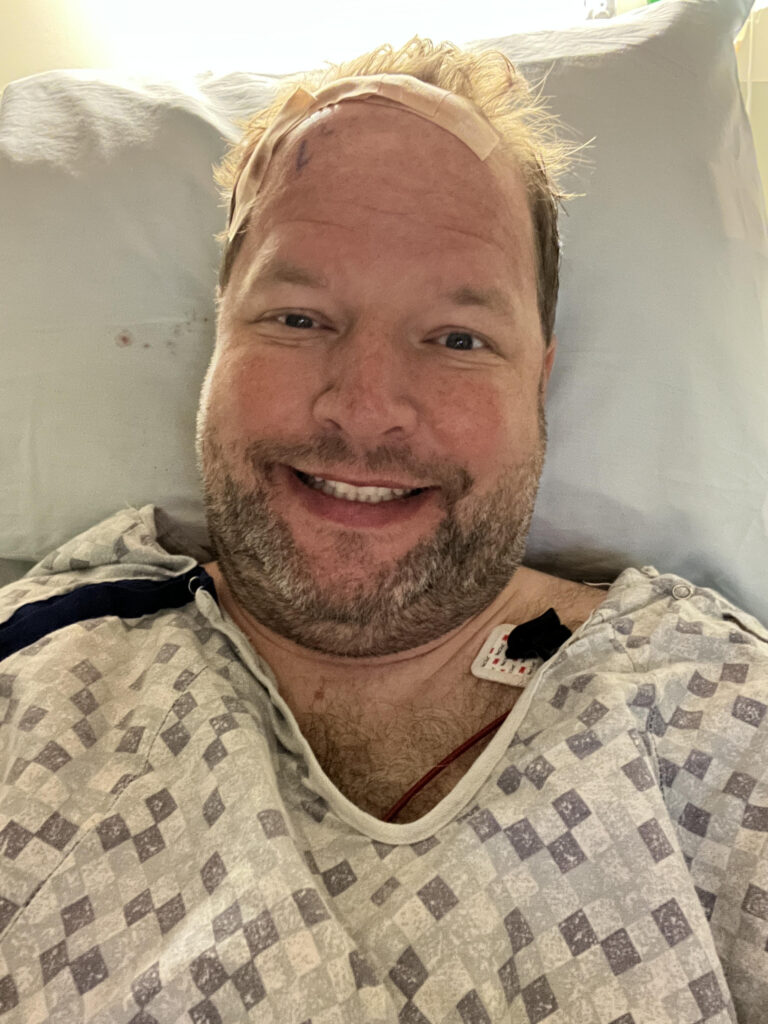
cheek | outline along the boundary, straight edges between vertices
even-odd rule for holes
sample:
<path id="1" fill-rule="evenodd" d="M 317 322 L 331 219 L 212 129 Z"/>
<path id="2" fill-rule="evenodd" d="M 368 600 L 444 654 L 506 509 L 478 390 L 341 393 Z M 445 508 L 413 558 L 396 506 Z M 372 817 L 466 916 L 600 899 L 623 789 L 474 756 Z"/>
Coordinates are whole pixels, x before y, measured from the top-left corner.
<path id="1" fill-rule="evenodd" d="M 497 386 L 490 386 L 487 380 L 481 381 L 464 380 L 458 388 L 435 389 L 430 401 L 432 421 L 439 447 L 450 453 L 474 475 L 481 475 L 484 471 L 493 472 L 517 462 L 522 455 L 527 454 L 537 435 L 537 415 L 535 405 L 514 382 L 504 381 Z"/>
<path id="2" fill-rule="evenodd" d="M 308 392 L 311 382 L 307 375 L 288 365 L 286 361 L 233 351 L 223 355 L 215 368 L 211 383 L 209 406 L 209 421 L 215 423 L 220 434 L 234 441 L 248 436 L 268 436 L 298 428 L 306 421 Z"/>

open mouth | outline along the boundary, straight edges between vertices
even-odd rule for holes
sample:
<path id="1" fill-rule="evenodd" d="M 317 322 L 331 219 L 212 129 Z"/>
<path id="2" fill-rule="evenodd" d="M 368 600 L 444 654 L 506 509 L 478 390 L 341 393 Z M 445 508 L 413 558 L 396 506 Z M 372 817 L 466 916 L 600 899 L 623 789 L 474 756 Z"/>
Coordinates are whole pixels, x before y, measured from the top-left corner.
<path id="1" fill-rule="evenodd" d="M 379 504 L 397 501 L 405 501 L 416 497 L 431 488 L 397 489 L 374 486 L 357 486 L 308 475 L 290 467 L 293 474 L 307 487 L 339 500 L 372 504 Z"/>

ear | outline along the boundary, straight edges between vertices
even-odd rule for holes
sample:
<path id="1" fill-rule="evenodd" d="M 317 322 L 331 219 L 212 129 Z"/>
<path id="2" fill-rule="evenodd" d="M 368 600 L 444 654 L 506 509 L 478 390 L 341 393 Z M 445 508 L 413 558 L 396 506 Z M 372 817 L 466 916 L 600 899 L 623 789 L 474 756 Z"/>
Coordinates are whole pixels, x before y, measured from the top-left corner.
<path id="1" fill-rule="evenodd" d="M 556 335 L 553 333 L 551 341 L 544 358 L 541 379 L 541 391 L 542 399 L 546 397 L 548 383 L 554 363 L 558 343 Z"/>

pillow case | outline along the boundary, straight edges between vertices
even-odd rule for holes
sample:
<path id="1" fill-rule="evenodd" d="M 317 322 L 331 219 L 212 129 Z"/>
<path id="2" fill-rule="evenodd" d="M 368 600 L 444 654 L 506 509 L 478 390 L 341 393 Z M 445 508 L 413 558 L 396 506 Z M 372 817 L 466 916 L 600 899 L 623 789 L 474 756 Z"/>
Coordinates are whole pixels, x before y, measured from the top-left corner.
<path id="1" fill-rule="evenodd" d="M 549 447 L 525 559 L 526 564 L 568 579 L 611 580 L 626 566 L 653 564 L 711 587 L 768 622 L 768 334 L 766 330 L 766 219 L 753 143 L 739 92 L 733 43 L 752 0 L 665 0 L 615 19 L 590 21 L 568 30 L 515 35 L 466 43 L 468 49 L 500 48 L 542 89 L 574 140 L 593 142 L 563 187 L 578 194 L 562 217 L 563 267 L 556 331 L 560 341 L 548 397 Z M 206 528 L 193 448 L 197 400 L 214 339 L 214 294 L 219 253 L 214 236 L 225 224 L 210 170 L 237 134 L 236 121 L 267 103 L 280 77 L 243 72 L 162 83 L 85 71 L 44 73 L 7 86 L 0 111 L 0 263 L 3 316 L 0 320 L 0 558 L 34 560 L 121 507 L 157 503 L 204 541 Z"/>

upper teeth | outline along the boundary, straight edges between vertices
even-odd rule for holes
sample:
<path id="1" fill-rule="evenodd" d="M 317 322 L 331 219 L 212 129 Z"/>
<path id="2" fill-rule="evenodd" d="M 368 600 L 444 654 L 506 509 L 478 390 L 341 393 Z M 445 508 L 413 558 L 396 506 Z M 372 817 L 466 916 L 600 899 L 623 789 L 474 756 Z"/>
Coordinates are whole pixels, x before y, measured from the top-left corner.
<path id="1" fill-rule="evenodd" d="M 394 489 L 372 486 L 357 487 L 345 483 L 307 475 L 305 478 L 311 486 L 331 496 L 345 500 L 375 503 L 392 500 L 411 493 L 410 489 Z"/>

